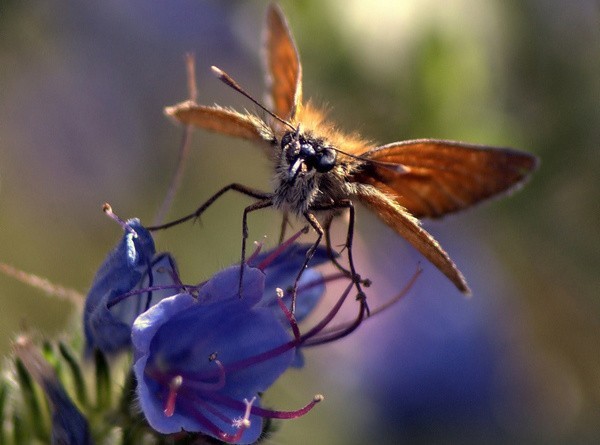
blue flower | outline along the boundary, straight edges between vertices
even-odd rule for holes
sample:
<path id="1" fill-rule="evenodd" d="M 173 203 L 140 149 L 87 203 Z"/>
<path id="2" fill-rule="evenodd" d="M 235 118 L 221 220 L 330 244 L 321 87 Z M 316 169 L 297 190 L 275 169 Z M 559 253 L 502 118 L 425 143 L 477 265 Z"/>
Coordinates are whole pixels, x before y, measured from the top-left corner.
<path id="1" fill-rule="evenodd" d="M 261 408 L 259 398 L 293 362 L 297 343 L 281 320 L 278 311 L 260 305 L 265 289 L 265 275 L 261 270 L 244 265 L 244 276 L 241 297 L 239 293 L 239 280 L 240 266 L 233 266 L 219 273 L 200 287 L 196 297 L 185 292 L 163 300 L 139 316 L 133 325 L 132 338 L 134 349 L 134 370 L 138 383 L 137 391 L 140 405 L 150 425 L 159 432 L 166 434 L 184 431 L 200 433 L 232 443 L 253 443 L 259 438 L 263 429 L 262 418 L 287 418 L 298 417 L 312 408 L 319 398 L 300 410 L 293 412 L 277 412 Z"/>
<path id="2" fill-rule="evenodd" d="M 87 352 L 97 348 L 105 353 L 112 354 L 128 348 L 130 344 L 131 325 L 137 316 L 161 299 L 176 293 L 177 273 L 174 261 L 168 254 L 156 255 L 155 246 L 151 235 L 141 224 L 138 219 L 132 219 L 126 222 L 126 230 L 119 244 L 111 251 L 98 271 L 86 299 L 83 320 Z"/>

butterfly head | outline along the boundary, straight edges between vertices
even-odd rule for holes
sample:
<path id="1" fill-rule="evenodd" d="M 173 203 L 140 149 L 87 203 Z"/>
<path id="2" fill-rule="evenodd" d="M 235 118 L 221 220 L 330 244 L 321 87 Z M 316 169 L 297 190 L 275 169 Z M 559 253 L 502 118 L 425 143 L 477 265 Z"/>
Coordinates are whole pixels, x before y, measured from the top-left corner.
<path id="1" fill-rule="evenodd" d="M 286 132 L 281 139 L 282 158 L 287 166 L 288 175 L 288 179 L 291 183 L 300 175 L 304 175 L 312 173 L 324 173 L 328 172 L 334 168 L 336 164 L 337 153 L 333 148 L 326 145 L 322 140 L 310 137 L 302 133 L 298 130 Z"/>

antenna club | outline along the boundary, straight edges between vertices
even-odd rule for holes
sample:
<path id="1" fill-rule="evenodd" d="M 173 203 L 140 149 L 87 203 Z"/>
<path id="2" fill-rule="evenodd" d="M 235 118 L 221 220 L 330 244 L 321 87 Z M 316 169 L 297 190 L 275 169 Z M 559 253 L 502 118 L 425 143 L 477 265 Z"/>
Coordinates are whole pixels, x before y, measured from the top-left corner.
<path id="1" fill-rule="evenodd" d="M 214 74 L 219 77 L 222 77 L 225 73 L 219 68 L 213 65 L 212 67 L 211 65 L 211 69 L 213 73 Z"/>
<path id="2" fill-rule="evenodd" d="M 218 78 L 220 80 L 227 85 L 237 91 L 244 96 L 275 119 L 291 129 L 293 131 L 297 130 L 291 125 L 291 123 L 282 118 L 267 108 L 253 97 L 240 86 L 237 82 L 221 69 L 215 66 L 211 66 L 211 70 Z"/>

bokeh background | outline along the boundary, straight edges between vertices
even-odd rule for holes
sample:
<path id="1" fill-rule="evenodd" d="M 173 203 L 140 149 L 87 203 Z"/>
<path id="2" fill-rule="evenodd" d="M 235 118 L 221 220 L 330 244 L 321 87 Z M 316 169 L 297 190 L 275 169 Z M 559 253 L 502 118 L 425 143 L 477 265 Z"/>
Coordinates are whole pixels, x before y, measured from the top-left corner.
<path id="1" fill-rule="evenodd" d="M 449 0 L 334 0 L 281 1 L 299 47 L 304 69 L 304 95 L 330 108 L 330 116 L 342 127 L 383 143 L 426 136 L 525 149 L 541 157 L 541 168 L 522 192 L 427 226 L 452 255 L 469 280 L 475 297 L 465 301 L 433 267 L 423 262 L 424 273 L 403 302 L 366 322 L 356 334 L 338 343 L 308 352 L 306 368 L 288 373 L 266 397 L 269 405 L 290 409 L 305 403 L 316 393 L 325 393 L 326 400 L 305 418 L 281 424 L 281 431 L 266 442 L 275 444 L 448 443 L 598 443 L 600 439 L 600 8 L 596 0 Z M 266 2 L 204 0 L 70 2 L 65 0 L 0 2 L 0 10 L 0 260 L 85 293 L 97 266 L 121 234 L 118 226 L 103 216 L 100 205 L 107 200 L 122 218 L 138 216 L 149 223 L 159 207 L 176 163 L 181 130 L 163 117 L 162 107 L 187 98 L 184 52 L 196 53 L 200 102 L 251 108 L 251 104 L 212 78 L 209 65 L 219 65 L 259 97 L 263 87 L 260 57 L 260 34 Z M 270 170 L 260 151 L 247 143 L 197 131 L 182 188 L 169 215 L 175 217 L 187 213 L 222 186 L 234 181 L 268 190 Z M 232 195 L 217 203 L 196 226 L 180 227 L 158 236 L 158 247 L 176 253 L 186 282 L 196 282 L 239 258 L 241 208 L 249 201 Z M 372 307 L 390 298 L 407 282 L 421 258 L 365 210 L 359 209 L 357 251 L 360 272 L 375 281 L 369 293 Z M 50 336 L 60 335 L 73 316 L 73 307 L 0 275 L 0 351 L 7 355 L 11 337 L 24 326 Z M 251 215 L 251 240 L 267 235 L 270 246 L 277 237 L 278 218 L 272 211 Z"/>

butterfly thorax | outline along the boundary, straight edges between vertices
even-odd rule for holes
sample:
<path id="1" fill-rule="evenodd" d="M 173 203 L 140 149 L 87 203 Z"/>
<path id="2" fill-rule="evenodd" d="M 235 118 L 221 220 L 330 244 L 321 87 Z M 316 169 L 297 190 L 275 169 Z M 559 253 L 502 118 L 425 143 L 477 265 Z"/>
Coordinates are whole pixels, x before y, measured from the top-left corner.
<path id="1" fill-rule="evenodd" d="M 275 207 L 288 211 L 297 215 L 301 215 L 308 210 L 335 202 L 339 194 L 344 195 L 343 188 L 344 181 L 337 180 L 340 167 L 335 148 L 325 140 L 296 130 L 286 132 L 281 139 L 280 146 L 281 151 L 276 168 L 274 202 Z"/>

